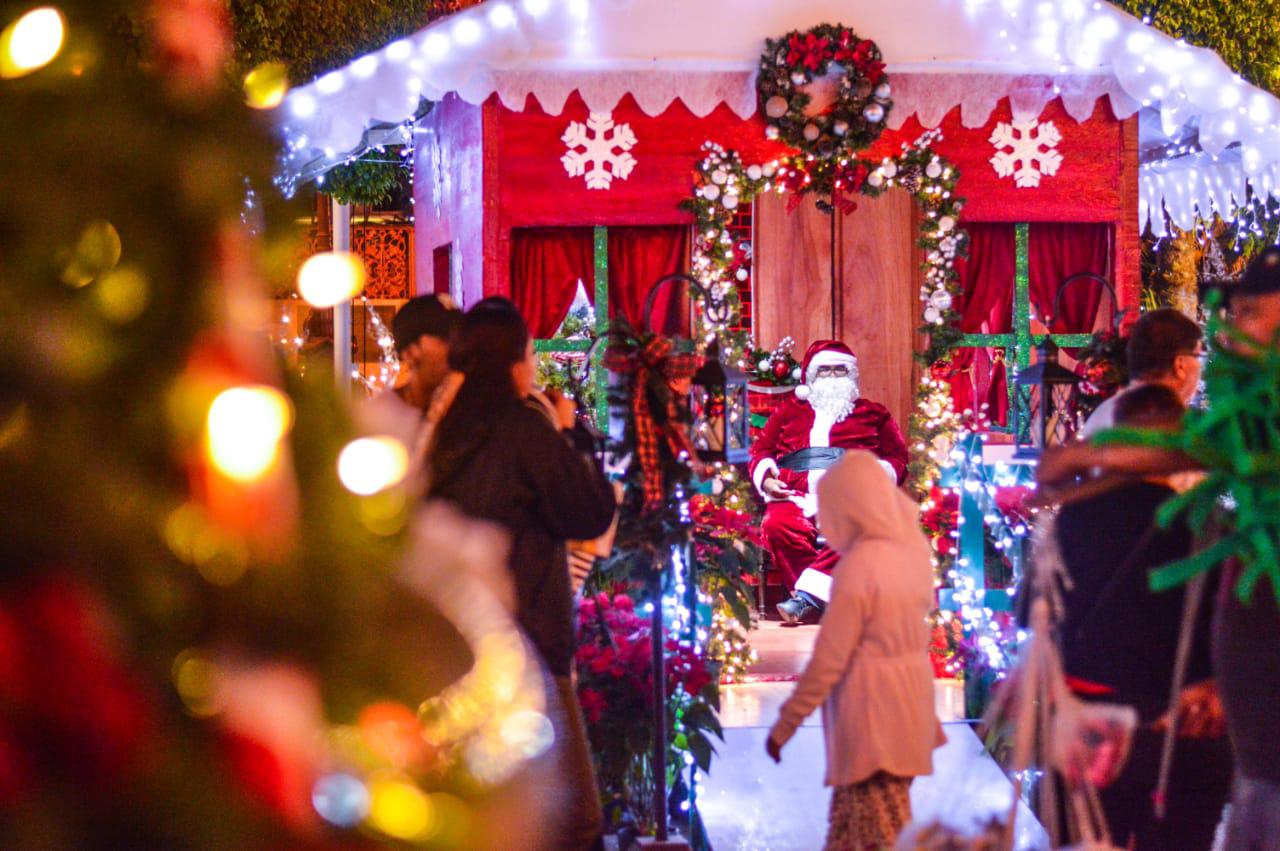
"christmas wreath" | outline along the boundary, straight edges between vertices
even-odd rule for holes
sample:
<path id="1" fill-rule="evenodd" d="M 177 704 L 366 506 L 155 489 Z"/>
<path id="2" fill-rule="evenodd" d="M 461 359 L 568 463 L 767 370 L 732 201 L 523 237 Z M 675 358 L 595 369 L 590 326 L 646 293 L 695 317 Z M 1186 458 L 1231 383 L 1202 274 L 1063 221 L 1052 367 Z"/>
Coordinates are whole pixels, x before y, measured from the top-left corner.
<path id="1" fill-rule="evenodd" d="M 892 102 L 880 51 L 873 41 L 859 38 L 851 29 L 840 25 L 822 24 L 807 31 L 793 31 L 777 39 L 769 39 L 761 57 L 757 85 L 760 107 L 767 120 L 766 134 L 821 159 L 854 153 L 869 146 L 881 133 Z M 803 87 L 830 74 L 833 64 L 842 70 L 833 104 L 818 114 L 807 114 L 812 98 Z"/>

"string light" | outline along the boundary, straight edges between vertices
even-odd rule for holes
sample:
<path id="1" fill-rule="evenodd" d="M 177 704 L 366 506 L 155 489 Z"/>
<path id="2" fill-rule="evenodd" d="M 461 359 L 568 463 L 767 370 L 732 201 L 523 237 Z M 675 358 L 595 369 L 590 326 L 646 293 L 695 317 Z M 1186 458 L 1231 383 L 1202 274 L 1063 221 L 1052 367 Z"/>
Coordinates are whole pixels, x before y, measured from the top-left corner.
<path id="1" fill-rule="evenodd" d="M 356 254 L 344 251 L 327 251 L 313 255 L 305 261 L 298 273 L 298 293 L 313 307 L 327 308 L 352 298 L 363 290 L 367 278 L 363 260 Z"/>
<path id="2" fill-rule="evenodd" d="M 235 387 L 221 392 L 211 404 L 206 419 L 207 450 L 213 466 L 229 478 L 245 483 L 262 477 L 274 465 L 280 454 L 280 444 L 292 424 L 292 408 L 287 398 L 274 388 L 263 385 Z"/>
<path id="3" fill-rule="evenodd" d="M 61 12 L 52 7 L 40 7 L 27 12 L 14 21 L 0 35 L 0 78 L 9 79 L 24 76 L 38 70 L 53 61 L 62 50 L 65 36 L 65 22 Z"/>

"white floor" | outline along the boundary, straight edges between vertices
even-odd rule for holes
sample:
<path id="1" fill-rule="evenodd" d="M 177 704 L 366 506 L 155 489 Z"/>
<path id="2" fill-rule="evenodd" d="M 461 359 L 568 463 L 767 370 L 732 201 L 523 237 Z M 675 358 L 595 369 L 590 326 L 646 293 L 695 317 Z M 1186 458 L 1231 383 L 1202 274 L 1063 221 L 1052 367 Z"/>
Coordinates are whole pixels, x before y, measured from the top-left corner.
<path id="1" fill-rule="evenodd" d="M 822 784 L 824 758 L 822 736 L 817 712 L 785 748 L 781 765 L 775 765 L 763 751 L 767 731 L 793 684 L 785 682 L 765 682 L 724 687 L 721 717 L 726 739 L 699 792 L 699 808 L 715 851 L 812 851 L 823 847 L 829 794 Z M 938 821 L 961 828 L 987 821 L 992 815 L 1008 813 L 1013 788 L 999 767 L 984 752 L 980 741 L 967 724 L 958 721 L 960 697 L 951 683 L 939 683 L 937 708 L 949 741 L 934 753 L 934 774 L 916 779 L 911 790 L 913 815 L 918 823 Z M 1029 810 L 1019 805 L 1017 849 L 1047 849 L 1047 838 Z M 781 638 L 802 657 L 816 630 L 809 629 Z M 760 637 L 775 643 L 782 637 L 772 634 Z"/>

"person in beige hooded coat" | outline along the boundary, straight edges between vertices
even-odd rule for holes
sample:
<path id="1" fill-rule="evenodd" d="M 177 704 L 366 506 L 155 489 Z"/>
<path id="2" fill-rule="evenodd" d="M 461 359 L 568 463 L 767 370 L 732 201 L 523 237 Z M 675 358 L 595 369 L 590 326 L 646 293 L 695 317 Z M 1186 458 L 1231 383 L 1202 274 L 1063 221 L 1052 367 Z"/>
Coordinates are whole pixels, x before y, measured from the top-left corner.
<path id="1" fill-rule="evenodd" d="M 911 778 L 932 773 L 932 750 L 946 740 L 934 712 L 932 670 L 928 657 L 929 632 L 926 619 L 933 607 L 933 583 L 930 548 L 920 530 L 916 505 L 887 479 L 873 454 L 853 450 L 827 472 L 819 485 L 819 527 L 831 546 L 843 554 L 833 574 L 832 600 L 820 626 L 812 657 L 769 735 L 766 750 L 775 761 L 802 722 L 821 702 L 827 766 L 824 784 L 834 787 L 826 849 L 889 849 L 911 816 L 908 792 Z"/>

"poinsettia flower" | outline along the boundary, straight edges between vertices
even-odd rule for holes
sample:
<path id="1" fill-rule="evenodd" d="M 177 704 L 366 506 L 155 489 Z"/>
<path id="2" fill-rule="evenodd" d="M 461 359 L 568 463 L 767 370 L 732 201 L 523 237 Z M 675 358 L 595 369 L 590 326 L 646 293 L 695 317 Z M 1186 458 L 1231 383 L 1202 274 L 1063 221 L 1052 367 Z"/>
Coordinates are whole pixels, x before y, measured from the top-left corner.
<path id="1" fill-rule="evenodd" d="M 601 719 L 607 706 L 607 701 L 599 691 L 591 688 L 581 688 L 578 693 L 579 702 L 589 723 L 598 723 Z"/>
<path id="2" fill-rule="evenodd" d="M 829 56 L 830 38 L 821 38 L 810 32 L 802 38 L 794 34 L 789 41 L 789 50 L 787 58 L 787 65 L 801 64 L 811 71 L 816 71 Z"/>

